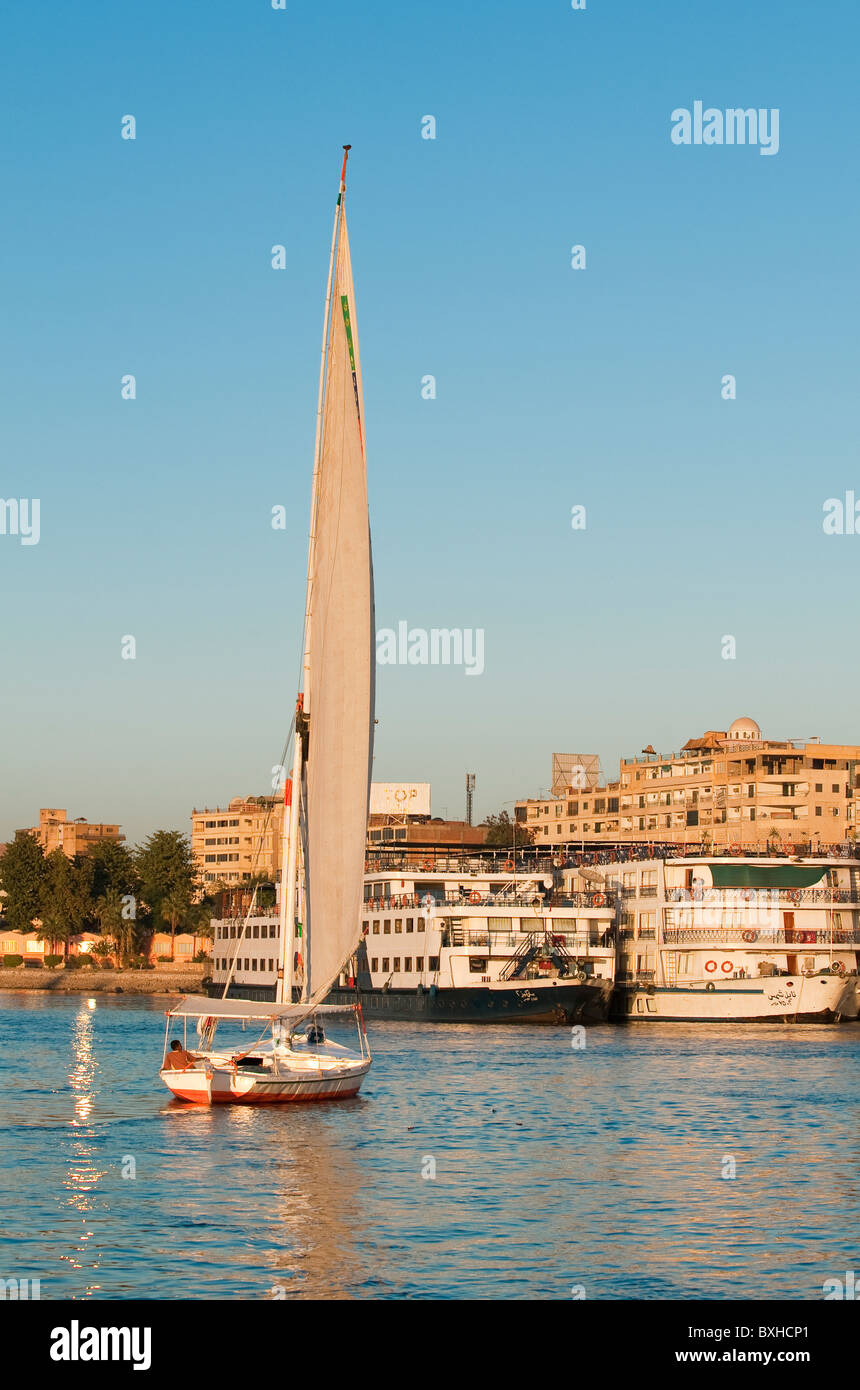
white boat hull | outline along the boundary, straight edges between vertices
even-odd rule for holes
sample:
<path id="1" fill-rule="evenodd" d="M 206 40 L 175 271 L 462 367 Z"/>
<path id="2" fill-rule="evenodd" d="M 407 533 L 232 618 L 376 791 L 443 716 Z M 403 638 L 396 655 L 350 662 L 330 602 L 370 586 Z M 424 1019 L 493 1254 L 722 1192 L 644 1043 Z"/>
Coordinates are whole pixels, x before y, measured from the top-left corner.
<path id="1" fill-rule="evenodd" d="M 166 1068 L 160 1072 L 161 1079 L 177 1099 L 204 1104 L 284 1104 L 344 1099 L 357 1095 L 372 1059 L 351 1054 L 345 1047 L 327 1051 L 311 1047 L 279 1056 L 273 1066 L 270 1052 L 266 1057 L 265 1065 L 243 1066 L 241 1060 L 234 1064 L 230 1058 L 215 1054 L 199 1055 L 195 1066 L 182 1070 Z"/>
<path id="2" fill-rule="evenodd" d="M 630 1021 L 659 1020 L 693 1022 L 749 1022 L 772 1021 L 825 1023 L 856 1017 L 858 1010 L 857 977 L 815 975 L 809 976 L 796 975 L 788 979 L 783 977 L 749 980 L 720 980 L 704 985 L 635 988 L 625 992 L 624 1005 L 618 1014 Z"/>

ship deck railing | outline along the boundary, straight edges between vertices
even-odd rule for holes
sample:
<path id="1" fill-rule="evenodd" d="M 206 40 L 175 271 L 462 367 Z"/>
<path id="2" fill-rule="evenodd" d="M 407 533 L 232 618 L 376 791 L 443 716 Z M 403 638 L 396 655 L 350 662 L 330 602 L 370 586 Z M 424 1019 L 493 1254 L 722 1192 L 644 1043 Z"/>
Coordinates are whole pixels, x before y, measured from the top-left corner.
<path id="1" fill-rule="evenodd" d="M 579 891 L 564 894 L 529 891 L 524 893 L 510 892 L 483 892 L 474 888 L 461 894 L 450 890 L 418 893 L 405 893 L 388 897 L 366 899 L 361 906 L 364 912 L 450 907 L 462 908 L 501 907 L 547 911 L 554 908 L 588 908 L 594 910 L 614 910 L 616 894 L 597 890 Z"/>
<path id="2" fill-rule="evenodd" d="M 493 951 L 517 948 L 530 939 L 543 940 L 546 934 L 551 945 L 565 948 L 568 952 L 578 953 L 593 948 L 615 949 L 601 938 L 606 934 L 594 930 L 578 932 L 551 931 L 547 933 L 524 930 L 518 933 L 508 933 L 497 931 L 473 931 L 454 926 L 448 929 L 445 944 L 455 947 L 481 947 Z"/>
<path id="3" fill-rule="evenodd" d="M 829 906 L 860 906 L 860 885 L 844 889 L 831 887 L 789 889 L 763 886 L 757 887 L 714 888 L 708 887 L 692 892 L 686 889 L 669 890 L 665 899 L 667 905 L 696 910 L 700 907 L 729 906 L 733 908 L 748 906 L 752 908 L 768 904 L 783 904 L 792 907 L 814 904 Z M 644 896 L 640 889 L 638 896 Z"/>
<path id="4" fill-rule="evenodd" d="M 755 944 L 762 946 L 779 945 L 860 946 L 860 931 L 786 929 L 766 926 L 754 927 L 729 926 L 710 928 L 665 927 L 663 935 L 663 945 Z"/>

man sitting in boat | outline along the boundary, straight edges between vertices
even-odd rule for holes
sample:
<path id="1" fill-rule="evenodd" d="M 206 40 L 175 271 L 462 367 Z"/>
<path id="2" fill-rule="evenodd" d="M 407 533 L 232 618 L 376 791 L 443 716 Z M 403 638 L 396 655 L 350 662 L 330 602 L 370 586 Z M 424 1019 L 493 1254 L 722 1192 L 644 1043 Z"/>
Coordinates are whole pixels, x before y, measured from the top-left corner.
<path id="1" fill-rule="evenodd" d="M 175 1039 L 170 1043 L 170 1049 L 166 1055 L 163 1063 L 162 1070 L 168 1070 L 172 1069 L 183 1070 L 195 1065 L 197 1059 L 193 1054 L 185 1050 L 179 1040 Z"/>

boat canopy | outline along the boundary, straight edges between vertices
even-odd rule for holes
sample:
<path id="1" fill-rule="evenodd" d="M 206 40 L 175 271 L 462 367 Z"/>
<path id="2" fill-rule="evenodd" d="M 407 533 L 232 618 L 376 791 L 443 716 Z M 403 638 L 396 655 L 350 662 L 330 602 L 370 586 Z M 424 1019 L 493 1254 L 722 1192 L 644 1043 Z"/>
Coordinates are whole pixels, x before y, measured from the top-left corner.
<path id="1" fill-rule="evenodd" d="M 805 866 L 726 864 L 710 864 L 714 887 L 783 888 L 808 888 L 819 882 L 827 871 L 827 866 L 821 865 Z"/>
<path id="2" fill-rule="evenodd" d="M 229 998 L 211 998 L 199 995 L 189 995 L 183 997 L 178 1004 L 167 1012 L 172 1017 L 202 1017 L 214 1019 L 239 1019 L 300 1020 L 313 1014 L 327 1015 L 338 1014 L 344 1015 L 354 1012 L 356 1005 L 318 1005 L 311 1007 L 307 1003 L 281 1004 Z"/>

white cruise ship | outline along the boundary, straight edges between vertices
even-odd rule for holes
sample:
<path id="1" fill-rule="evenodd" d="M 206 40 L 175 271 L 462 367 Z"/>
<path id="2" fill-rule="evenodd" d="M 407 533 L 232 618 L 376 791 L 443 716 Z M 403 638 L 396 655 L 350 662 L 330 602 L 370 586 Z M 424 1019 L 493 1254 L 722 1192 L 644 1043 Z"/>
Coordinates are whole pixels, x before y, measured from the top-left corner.
<path id="1" fill-rule="evenodd" d="M 832 1022 L 858 1016 L 858 964 L 860 957 L 860 861 L 843 859 L 682 856 L 635 863 L 614 863 L 568 871 L 565 879 L 571 892 L 577 883 L 599 881 L 619 900 L 617 985 L 612 1015 L 630 1020 Z"/>
<path id="2" fill-rule="evenodd" d="M 356 977 L 343 976 L 328 998 L 333 1004 L 354 1000 L 356 984 L 367 1016 L 395 1020 L 468 1023 L 598 1023 L 608 1017 L 615 972 L 615 898 L 603 885 L 572 891 L 563 890 L 560 871 L 515 872 L 501 863 L 499 869 L 469 860 L 449 870 L 408 867 L 406 856 L 402 868 L 367 872 L 361 916 L 362 942 L 355 960 Z M 277 917 L 250 918 L 243 932 L 243 919 L 214 921 L 212 994 L 221 994 L 232 966 L 230 991 L 254 998 L 274 998 L 277 964 Z"/>

